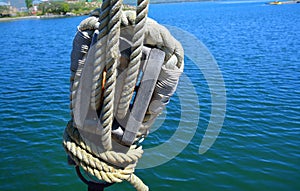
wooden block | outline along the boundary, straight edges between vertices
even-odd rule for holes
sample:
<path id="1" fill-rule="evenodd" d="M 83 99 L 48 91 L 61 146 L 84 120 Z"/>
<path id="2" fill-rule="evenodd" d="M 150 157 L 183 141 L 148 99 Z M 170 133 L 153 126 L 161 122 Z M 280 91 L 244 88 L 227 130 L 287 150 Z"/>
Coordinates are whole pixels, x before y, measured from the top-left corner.
<path id="1" fill-rule="evenodd" d="M 133 107 L 130 114 L 126 125 L 124 134 L 122 138 L 122 143 L 129 146 L 133 144 L 135 138 L 137 133 L 138 132 L 146 112 L 150 103 L 155 86 L 163 63 L 164 63 L 165 53 L 158 49 L 152 49 L 146 63 L 145 70 L 142 77 L 139 89 L 136 96 Z"/>

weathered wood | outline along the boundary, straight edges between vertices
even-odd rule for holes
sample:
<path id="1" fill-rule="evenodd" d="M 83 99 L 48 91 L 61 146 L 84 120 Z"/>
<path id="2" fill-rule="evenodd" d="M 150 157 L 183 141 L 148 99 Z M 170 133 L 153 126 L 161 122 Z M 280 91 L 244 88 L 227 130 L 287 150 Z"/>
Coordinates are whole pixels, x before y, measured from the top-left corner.
<path id="1" fill-rule="evenodd" d="M 126 145 L 132 145 L 139 129 L 141 125 L 146 112 L 150 103 L 155 86 L 165 57 L 165 53 L 158 49 L 152 49 L 150 53 L 149 57 L 145 64 L 146 64 L 142 79 L 141 78 L 140 86 L 135 99 L 133 107 L 131 111 L 126 125 L 124 134 L 122 138 L 122 143 Z"/>

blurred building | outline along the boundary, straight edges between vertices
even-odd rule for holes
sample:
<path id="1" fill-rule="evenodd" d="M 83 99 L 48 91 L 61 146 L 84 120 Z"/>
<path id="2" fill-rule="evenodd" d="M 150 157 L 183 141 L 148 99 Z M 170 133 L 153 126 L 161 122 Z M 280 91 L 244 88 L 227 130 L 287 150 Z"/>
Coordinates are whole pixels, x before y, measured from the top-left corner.
<path id="1" fill-rule="evenodd" d="M 0 17 L 11 16 L 12 16 L 16 15 L 17 11 L 18 11 L 16 7 L 11 6 L 10 1 L 6 2 L 8 3 L 0 1 Z"/>

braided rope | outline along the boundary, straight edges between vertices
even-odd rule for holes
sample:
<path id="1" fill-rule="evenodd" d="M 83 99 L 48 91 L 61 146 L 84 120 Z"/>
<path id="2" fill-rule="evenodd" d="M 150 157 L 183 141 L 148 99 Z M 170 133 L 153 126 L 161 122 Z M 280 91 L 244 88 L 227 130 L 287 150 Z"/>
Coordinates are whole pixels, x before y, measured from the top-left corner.
<path id="1" fill-rule="evenodd" d="M 101 41 L 100 46 L 96 48 L 95 57 L 93 65 L 94 65 L 93 79 L 93 83 L 91 97 L 91 104 L 92 108 L 96 111 L 99 109 L 101 100 L 102 86 L 102 81 L 101 81 L 103 74 L 103 67 L 100 65 L 105 62 L 106 58 L 106 42 L 107 42 L 106 38 L 108 33 L 109 15 L 111 8 L 110 0 L 104 0 L 101 6 L 101 10 L 99 18 L 99 25 L 98 29 L 99 33 L 97 38 L 99 43 L 99 41 Z"/>
<path id="2" fill-rule="evenodd" d="M 101 114 L 103 126 L 100 130 L 102 139 L 101 142 L 106 149 L 99 148 L 94 142 L 80 136 L 81 129 L 74 128 L 72 120 L 69 122 L 64 134 L 64 139 L 63 144 L 66 151 L 76 164 L 81 166 L 84 170 L 100 179 L 110 183 L 113 182 L 129 181 L 138 191 L 145 191 L 150 189 L 137 177 L 133 174 L 136 165 L 143 153 L 142 147 L 132 146 L 125 152 L 118 152 L 114 150 L 114 142 L 111 141 L 111 128 L 113 119 L 115 82 L 116 76 L 116 69 L 119 59 L 119 48 L 120 22 L 122 3 L 118 0 L 104 1 L 101 8 L 100 19 L 100 23 L 95 22 L 95 17 L 89 19 L 84 23 L 81 24 L 81 30 L 99 30 L 98 40 L 94 48 L 95 50 L 88 53 L 94 54 L 95 59 L 93 63 L 94 67 L 91 103 L 96 103 L 94 108 L 96 112 L 100 106 L 101 95 L 104 94 L 104 100 L 102 105 Z M 136 25 L 134 29 L 133 44 L 130 64 L 136 72 L 139 70 L 141 51 L 139 54 L 140 49 L 143 45 L 143 41 L 149 45 L 160 47 L 166 52 L 166 58 L 165 63 L 169 62 L 176 55 L 178 68 L 183 68 L 183 52 L 180 43 L 174 39 L 166 29 L 150 19 L 146 21 L 148 6 L 148 0 L 138 0 L 137 16 L 135 19 Z M 71 113 L 74 106 L 74 102 L 79 84 L 81 73 L 84 67 L 86 55 L 89 50 L 89 46 L 82 44 L 80 51 L 84 54 L 78 62 L 78 67 L 75 75 L 71 77 Z M 139 136 L 145 135 L 149 128 L 149 125 L 143 125 L 139 131 Z M 155 28 L 158 34 L 151 36 L 150 32 L 151 28 Z M 104 91 L 102 89 L 102 78 L 106 79 Z M 130 86 L 135 86 L 136 78 L 135 78 Z M 127 78 L 135 75 L 128 72 Z M 104 68 L 103 63 L 105 63 L 105 71 L 106 77 L 103 73 Z M 146 22 L 151 27 L 144 26 Z M 123 114 L 127 112 L 126 106 L 125 108 Z M 127 20 L 131 19 L 128 13 Z M 146 38 L 143 32 L 146 30 Z M 129 104 L 132 95 L 130 95 Z"/>
<path id="3" fill-rule="evenodd" d="M 121 182 L 123 178 L 124 179 L 128 179 L 130 175 L 133 171 L 133 168 L 128 168 L 122 171 L 122 169 L 117 169 L 100 160 L 99 158 L 95 157 L 84 149 L 83 149 L 73 141 L 69 135 L 65 132 L 64 135 L 64 140 L 63 144 L 66 150 L 66 151 L 76 163 L 77 164 L 81 166 L 88 172 L 97 177 L 98 179 L 103 180 L 110 183 L 113 182 Z"/>
<path id="4" fill-rule="evenodd" d="M 111 9 L 111 5 L 110 0 L 103 0 L 103 2 L 101 6 L 101 10 L 99 20 L 100 23 L 98 31 L 99 30 L 100 32 L 98 38 L 98 40 L 102 38 L 108 34 L 108 29 L 109 17 L 109 13 Z"/>
<path id="5" fill-rule="evenodd" d="M 106 68 L 106 81 L 104 89 L 105 89 L 104 94 L 103 106 L 101 112 L 101 121 L 103 128 L 101 139 L 104 146 L 106 150 L 111 150 L 112 147 L 111 142 L 111 130 L 114 117 L 114 95 L 115 91 L 116 73 L 116 68 L 120 57 L 119 52 L 119 43 L 120 31 L 122 7 L 122 0 L 111 0 L 111 5 L 112 7 L 110 11 L 110 21 L 108 25 L 109 32 L 108 35 L 106 54 L 108 57 L 105 64 Z"/>
<path id="6" fill-rule="evenodd" d="M 132 52 L 130 56 L 130 61 L 127 72 L 124 85 L 122 90 L 120 99 L 119 104 L 117 110 L 117 115 L 120 119 L 124 118 L 126 114 L 130 104 L 137 79 L 139 71 L 141 60 L 142 54 L 142 50 L 144 38 L 145 24 L 147 19 L 148 11 L 149 0 L 138 0 L 138 4 L 136 12 L 136 18 L 134 30 L 134 35 L 132 41 L 133 41 Z"/>
<path id="7" fill-rule="evenodd" d="M 71 120 L 66 127 L 66 131 L 71 138 L 75 141 L 78 146 L 79 144 L 81 148 L 86 150 L 90 153 L 92 153 L 103 160 L 108 162 L 117 166 L 124 167 L 130 164 L 136 163 L 142 156 L 143 152 L 142 147 L 138 147 L 134 145 L 131 146 L 126 153 L 122 152 L 111 151 L 107 151 L 103 152 L 103 150 L 98 147 L 98 146 L 88 139 L 83 139 L 80 135 L 80 131 L 79 133 L 78 129 L 73 127 L 73 123 Z"/>
<path id="8" fill-rule="evenodd" d="M 125 180 L 129 181 L 138 191 L 148 191 L 149 189 L 137 176 L 133 174 L 138 159 L 132 163 L 128 164 L 124 167 L 119 167 L 113 164 L 113 162 L 105 160 L 106 158 L 98 157 L 94 155 L 94 152 L 90 152 L 87 148 L 85 143 L 81 142 L 82 141 L 76 129 L 71 124 L 73 123 L 69 122 L 68 126 L 65 130 L 63 137 L 64 138 L 63 143 L 65 150 L 68 154 L 75 162 L 76 164 L 81 166 L 85 171 L 96 177 L 100 180 L 103 180 L 110 183 L 115 182 L 121 182 Z M 142 151 L 140 147 L 136 148 L 133 147 L 137 152 Z M 121 161 L 120 158 L 116 158 L 116 162 Z M 120 154 L 115 152 L 115 156 Z"/>

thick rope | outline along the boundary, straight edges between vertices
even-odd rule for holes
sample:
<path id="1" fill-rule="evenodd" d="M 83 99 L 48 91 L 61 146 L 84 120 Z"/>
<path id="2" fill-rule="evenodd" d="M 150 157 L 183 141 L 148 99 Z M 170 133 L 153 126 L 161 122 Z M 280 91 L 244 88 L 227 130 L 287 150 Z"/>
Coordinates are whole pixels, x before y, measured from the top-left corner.
<path id="1" fill-rule="evenodd" d="M 63 145 L 66 151 L 76 164 L 81 166 L 85 171 L 96 177 L 100 180 L 111 183 L 114 182 L 121 182 L 125 180 L 129 181 L 138 191 L 145 191 L 149 190 L 147 186 L 136 176 L 133 173 L 138 160 L 142 155 L 142 151 L 141 147 L 137 147 L 133 146 L 131 150 L 137 153 L 141 153 L 141 154 L 134 159 L 132 163 L 128 164 L 124 167 L 119 167 L 122 160 L 129 157 L 121 153 L 106 151 L 110 153 L 104 153 L 99 157 L 94 155 L 87 146 L 81 139 L 77 129 L 73 127 L 72 122 L 69 122 L 66 130 L 65 128 Z M 110 155 L 110 157 L 106 156 Z"/>
<path id="2" fill-rule="evenodd" d="M 99 28 L 98 30 L 100 31 L 99 33 L 98 40 L 102 38 L 108 34 L 108 27 L 109 19 L 109 15 L 111 8 L 111 4 L 110 0 L 103 0 L 103 2 L 101 6 L 101 10 L 99 20 L 100 23 Z"/>
<path id="3" fill-rule="evenodd" d="M 128 181 L 139 191 L 145 191 L 150 189 L 137 177 L 133 174 L 136 165 L 143 153 L 142 147 L 132 146 L 126 151 L 116 151 L 111 136 L 111 127 L 113 118 L 114 104 L 114 97 L 116 73 L 116 66 L 119 60 L 119 46 L 121 11 L 122 5 L 116 0 L 104 1 L 102 9 L 100 13 L 100 24 L 96 16 L 88 18 L 80 24 L 79 31 L 74 40 L 74 44 L 78 44 L 77 50 L 74 50 L 74 54 L 78 54 L 75 60 L 71 62 L 78 67 L 74 67 L 71 79 L 71 113 L 75 106 L 74 101 L 75 100 L 80 81 L 81 74 L 87 57 L 94 56 L 95 60 L 93 63 L 94 67 L 93 85 L 91 99 L 91 105 L 104 97 L 104 102 L 95 104 L 94 110 L 102 109 L 101 118 L 106 125 L 100 132 L 102 132 L 101 138 L 105 138 L 101 142 L 106 149 L 99 147 L 99 142 L 94 142 L 85 137 L 81 134 L 84 129 L 77 129 L 72 120 L 69 122 L 64 134 L 64 139 L 63 144 L 66 151 L 73 160 L 86 171 L 101 180 L 108 182 L 120 182 L 124 180 Z M 176 66 L 182 73 L 183 65 L 183 51 L 179 42 L 175 40 L 165 28 L 150 19 L 146 21 L 144 17 L 148 9 L 143 2 L 147 2 L 148 7 L 148 0 L 139 2 L 139 7 L 137 13 L 140 17 L 135 19 L 136 25 L 134 29 L 133 44 L 131 58 L 140 62 L 139 54 L 132 54 L 138 52 L 139 44 L 143 47 L 143 43 L 153 47 L 159 47 L 166 53 L 165 68 L 169 65 Z M 151 124 L 151 120 L 156 119 L 152 117 L 150 121 L 145 120 L 139 131 L 138 137 L 146 135 Z M 90 51 L 90 44 L 92 40 L 92 34 L 98 32 L 98 41 L 94 45 L 96 50 Z M 131 12 L 126 12 L 123 16 L 125 15 L 127 25 L 132 22 Z M 102 90 L 102 78 L 106 79 L 104 90 Z M 160 99 L 160 87 L 157 87 L 158 99 Z M 142 27 L 138 30 L 137 23 L 144 23 Z M 142 31 L 142 41 L 136 36 L 141 35 L 140 31 Z M 108 25 L 102 24 L 108 21 Z M 140 65 L 135 69 L 139 70 Z M 135 87 L 136 78 L 133 85 Z M 101 74 L 105 73 L 106 77 Z M 146 31 L 144 38 L 144 33 Z"/>
<path id="4" fill-rule="evenodd" d="M 132 97 L 133 93 L 136 83 L 139 71 L 141 60 L 143 43 L 144 39 L 145 25 L 147 19 L 148 11 L 149 0 L 138 0 L 138 4 L 136 12 L 136 17 L 134 31 L 134 35 L 132 40 L 133 44 L 132 48 L 132 52 L 130 56 L 130 61 L 127 72 L 124 85 L 122 90 L 120 99 L 119 104 L 117 110 L 117 116 L 122 120 L 125 116 L 129 107 Z"/>
<path id="5" fill-rule="evenodd" d="M 97 40 L 103 42 L 101 43 L 97 43 L 101 46 L 95 48 L 97 49 L 96 50 L 94 64 L 93 83 L 91 97 L 91 104 L 92 108 L 96 111 L 100 108 L 102 85 L 103 67 L 100 65 L 105 62 L 106 58 L 106 42 L 107 42 L 106 38 L 108 33 L 109 13 L 111 9 L 110 0 L 104 0 L 101 6 L 101 9 L 99 19 L 99 26 L 95 34 L 99 33 L 97 37 Z"/>
<path id="6" fill-rule="evenodd" d="M 107 162 L 117 166 L 124 167 L 130 164 L 136 163 L 142 156 L 143 152 L 142 147 L 138 147 L 134 145 L 131 146 L 126 153 L 122 152 L 110 151 L 105 151 L 105 152 L 94 143 L 88 139 L 82 139 L 78 130 L 78 129 L 73 127 L 73 123 L 74 122 L 70 121 L 67 126 L 66 131 L 71 138 L 83 149 L 87 150 L 89 153 L 93 153 L 93 154 Z"/>
<path id="7" fill-rule="evenodd" d="M 107 56 L 105 65 L 106 67 L 106 77 L 103 105 L 101 112 L 101 123 L 103 127 L 103 132 L 101 138 L 103 144 L 106 150 L 111 150 L 112 147 L 111 142 L 111 135 L 112 125 L 114 118 L 114 98 L 116 78 L 116 68 L 119 61 L 120 56 L 119 51 L 119 45 L 120 31 L 122 7 L 122 0 L 111 0 L 111 5 L 112 7 L 110 11 L 110 21 L 108 25 L 109 33 L 108 32 L 107 50 L 106 54 Z"/>
<path id="8" fill-rule="evenodd" d="M 107 36 L 109 32 L 110 11 L 112 9 L 110 0 L 104 0 L 101 6 L 101 9 L 99 17 L 99 26 L 96 32 L 94 33 L 99 33 L 96 39 L 102 43 L 98 43 L 100 47 L 96 47 L 96 50 L 94 63 L 93 84 L 91 98 L 91 104 L 92 108 L 96 111 L 100 109 L 99 108 L 101 104 L 102 98 L 101 100 L 102 92 L 102 87 L 103 67 L 100 65 L 106 61 L 107 43 Z"/>

